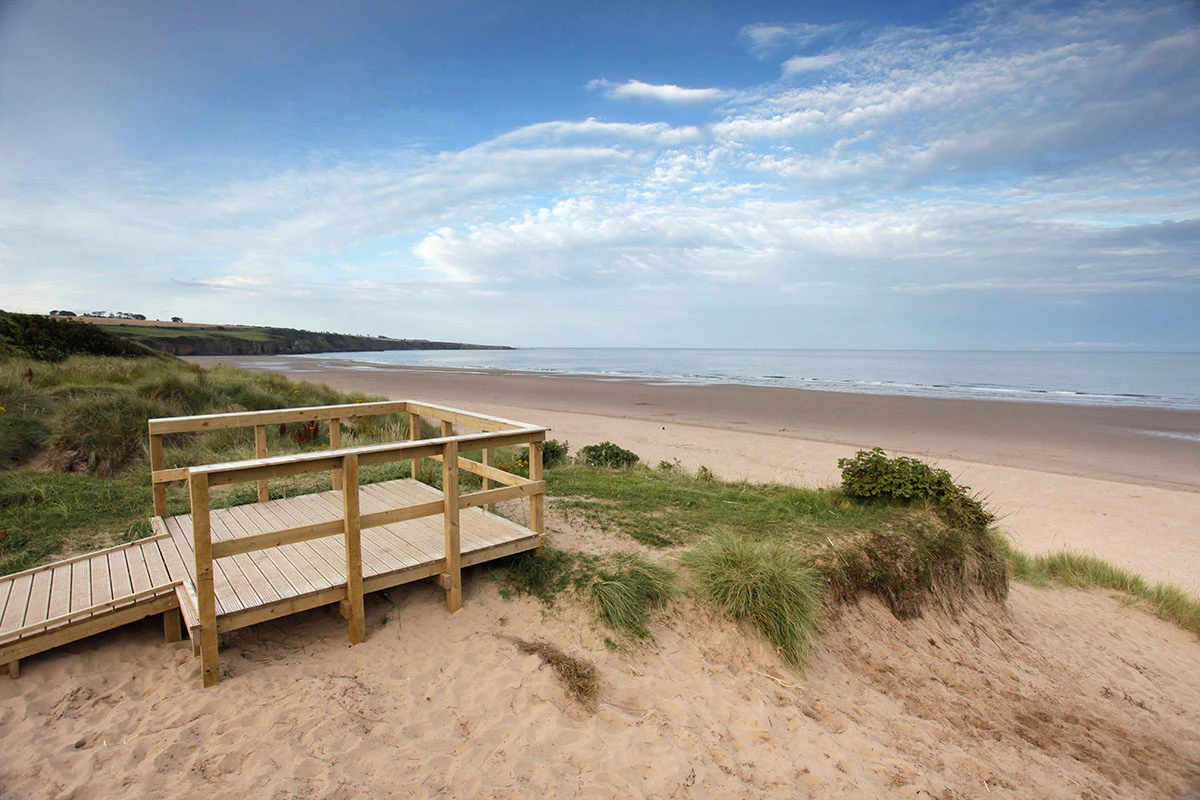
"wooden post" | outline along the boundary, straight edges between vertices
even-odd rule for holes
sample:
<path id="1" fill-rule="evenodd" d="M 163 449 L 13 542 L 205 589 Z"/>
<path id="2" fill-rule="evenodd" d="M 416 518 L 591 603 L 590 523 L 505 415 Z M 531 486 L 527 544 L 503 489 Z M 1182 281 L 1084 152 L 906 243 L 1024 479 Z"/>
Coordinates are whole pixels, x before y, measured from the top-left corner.
<path id="1" fill-rule="evenodd" d="M 408 413 L 410 433 L 409 437 L 410 441 L 417 441 L 421 438 L 420 429 L 420 416 L 412 412 Z M 420 480 L 421 459 L 411 459 L 411 478 L 415 480 Z"/>
<path id="2" fill-rule="evenodd" d="M 263 458 L 267 457 L 267 451 L 266 428 L 264 425 L 255 425 L 255 450 L 257 458 Z M 266 502 L 270 499 L 267 479 L 261 479 L 257 481 L 257 492 L 258 502 Z"/>
<path id="3" fill-rule="evenodd" d="M 459 479 L 458 456 L 458 441 L 450 441 L 443 446 L 442 482 L 443 486 L 446 568 L 446 597 L 447 609 L 451 612 L 457 611 L 462 604 L 461 564 L 458 489 Z"/>
<path id="4" fill-rule="evenodd" d="M 544 493 L 540 492 L 530 496 L 529 528 L 537 534 L 544 534 Z M 529 478 L 534 481 L 543 481 L 543 441 L 529 443 Z"/>
<path id="5" fill-rule="evenodd" d="M 181 615 L 178 609 L 173 608 L 163 613 L 164 636 L 167 643 L 172 643 L 182 641 L 182 634 Z"/>
<path id="6" fill-rule="evenodd" d="M 484 448 L 482 451 L 482 463 L 486 466 L 491 467 L 495 467 L 495 459 L 494 450 L 490 448 Z M 495 483 L 492 479 L 484 477 L 482 487 L 484 491 L 489 490 L 495 487 Z M 495 513 L 497 504 L 491 503 L 484 506 L 488 512 Z"/>
<path id="7" fill-rule="evenodd" d="M 453 423 L 444 419 L 441 424 L 442 436 L 445 437 L 450 437 L 454 435 Z"/>
<path id="8" fill-rule="evenodd" d="M 336 418 L 329 419 L 329 431 L 330 449 L 335 450 L 341 448 L 341 426 L 340 419 Z M 339 469 L 332 470 L 332 489 L 335 491 L 343 489 L 343 471 Z"/>
<path id="9" fill-rule="evenodd" d="M 208 484 L 208 477 L 205 473 L 196 474 L 189 475 L 189 484 L 193 529 L 197 602 L 200 627 L 200 648 L 202 676 L 202 685 L 206 687 L 219 683 L 218 641 L 216 625 L 215 594 Z"/>
<path id="10" fill-rule="evenodd" d="M 349 609 L 349 638 L 351 645 L 365 641 L 365 619 L 363 591 L 358 455 L 352 454 L 342 458 L 344 483 L 343 496 L 343 506 L 345 529 L 345 545 L 347 588 L 347 602 Z"/>
<path id="11" fill-rule="evenodd" d="M 7 672 L 12 679 L 18 679 L 20 674 L 20 667 L 19 660 L 13 660 L 7 664 Z"/>
<path id="12" fill-rule="evenodd" d="M 151 434 L 149 438 L 150 442 L 150 451 L 151 471 L 162 470 L 164 466 L 162 434 Z M 152 483 L 153 503 L 155 516 L 166 516 L 167 511 L 166 498 L 166 486 L 162 483 Z"/>

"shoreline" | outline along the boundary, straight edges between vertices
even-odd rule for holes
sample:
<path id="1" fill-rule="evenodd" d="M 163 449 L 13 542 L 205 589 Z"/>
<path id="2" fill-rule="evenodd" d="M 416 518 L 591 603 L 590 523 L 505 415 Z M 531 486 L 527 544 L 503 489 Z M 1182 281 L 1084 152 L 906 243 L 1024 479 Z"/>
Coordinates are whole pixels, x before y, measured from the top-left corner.
<path id="1" fill-rule="evenodd" d="M 959 460 L 1200 493 L 1200 411 L 1139 406 L 1124 407 L 989 399 L 956 399 L 856 393 L 737 384 L 685 385 L 567 374 L 402 366 L 327 359 L 320 357 L 204 356 L 185 359 L 203 366 L 221 364 L 322 382 L 340 389 L 403 397 L 583 414 L 749 432 L 822 443 L 901 450 L 928 458 Z"/>
<path id="2" fill-rule="evenodd" d="M 627 381 L 368 365 L 314 358 L 209 357 L 188 359 L 205 366 L 221 363 L 326 384 L 340 390 L 399 399 L 413 398 L 548 426 L 551 438 L 569 442 L 573 452 L 583 445 L 609 440 L 634 451 L 649 465 L 675 461 L 692 470 L 705 466 L 724 479 L 828 487 L 841 482 L 837 461 L 874 446 L 932 462 L 978 493 L 1000 517 L 999 526 L 1020 549 L 1035 555 L 1067 549 L 1095 555 L 1154 581 L 1167 581 L 1200 596 L 1200 443 L 1137 433 L 1144 428 L 1200 432 L 1200 413 L 1140 408 L 1108 408 L 969 400 L 938 400 L 740 386 L 663 386 Z"/>

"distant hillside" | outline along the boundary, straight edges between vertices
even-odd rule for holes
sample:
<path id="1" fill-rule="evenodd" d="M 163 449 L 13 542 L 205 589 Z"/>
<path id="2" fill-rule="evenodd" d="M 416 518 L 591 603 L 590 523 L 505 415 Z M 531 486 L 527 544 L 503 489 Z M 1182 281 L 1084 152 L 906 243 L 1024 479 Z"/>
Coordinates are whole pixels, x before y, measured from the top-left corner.
<path id="1" fill-rule="evenodd" d="M 436 341 L 363 336 L 272 327 L 230 326 L 98 318 L 80 318 L 85 323 L 103 327 L 119 336 L 160 352 L 180 356 L 203 355 L 270 355 L 411 350 L 512 349 L 507 347 Z"/>
<path id="2" fill-rule="evenodd" d="M 72 355 L 127 356 L 158 356 L 156 352 L 102 328 L 73 319 L 5 312 L 0 309 L 0 356 L 23 356 L 47 362 L 60 361 Z"/>

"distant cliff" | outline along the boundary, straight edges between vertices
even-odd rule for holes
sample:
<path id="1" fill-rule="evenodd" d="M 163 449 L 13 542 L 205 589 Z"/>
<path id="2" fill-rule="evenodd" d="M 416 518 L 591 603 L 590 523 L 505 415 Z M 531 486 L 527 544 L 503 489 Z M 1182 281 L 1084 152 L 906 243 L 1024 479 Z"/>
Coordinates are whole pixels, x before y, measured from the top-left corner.
<path id="1" fill-rule="evenodd" d="M 104 320 L 105 327 L 113 333 L 160 352 L 180 356 L 205 355 L 272 355 L 409 350 L 512 349 L 507 347 L 436 341 L 363 336 L 272 327 L 258 327 L 156 324 L 152 323 L 128 324 L 123 322 Z"/>

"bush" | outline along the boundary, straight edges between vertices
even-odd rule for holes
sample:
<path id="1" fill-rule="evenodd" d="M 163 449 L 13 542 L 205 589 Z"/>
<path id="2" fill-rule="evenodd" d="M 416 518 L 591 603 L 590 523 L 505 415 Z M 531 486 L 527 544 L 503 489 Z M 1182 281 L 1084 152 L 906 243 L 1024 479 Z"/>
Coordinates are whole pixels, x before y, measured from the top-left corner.
<path id="1" fill-rule="evenodd" d="M 978 499 L 970 495 L 970 488 L 955 484 L 949 472 L 905 456 L 889 458 L 880 447 L 867 451 L 859 450 L 854 459 L 838 459 L 838 465 L 842 472 L 842 490 L 849 496 L 859 498 L 881 498 L 902 501 L 927 501 L 932 503 L 949 524 L 972 530 L 986 530 L 995 520 L 994 515 L 987 511 Z"/>
<path id="2" fill-rule="evenodd" d="M 639 457 L 635 454 L 610 442 L 606 441 L 599 444 L 585 446 L 579 452 L 579 457 L 585 465 L 604 468 L 625 468 L 633 466 L 639 462 Z"/>
<path id="3" fill-rule="evenodd" d="M 559 442 L 554 439 L 549 439 L 544 442 L 543 447 L 543 466 L 547 468 L 567 463 L 569 458 L 569 443 L 565 442 Z"/>
<path id="4" fill-rule="evenodd" d="M 751 542 L 726 534 L 720 534 L 687 555 L 684 562 L 696 572 L 701 588 L 717 606 L 736 620 L 751 623 L 774 645 L 782 658 L 793 667 L 802 668 L 810 653 L 822 606 L 822 580 L 819 572 L 803 562 L 799 555 L 786 544 L 778 541 Z"/>

